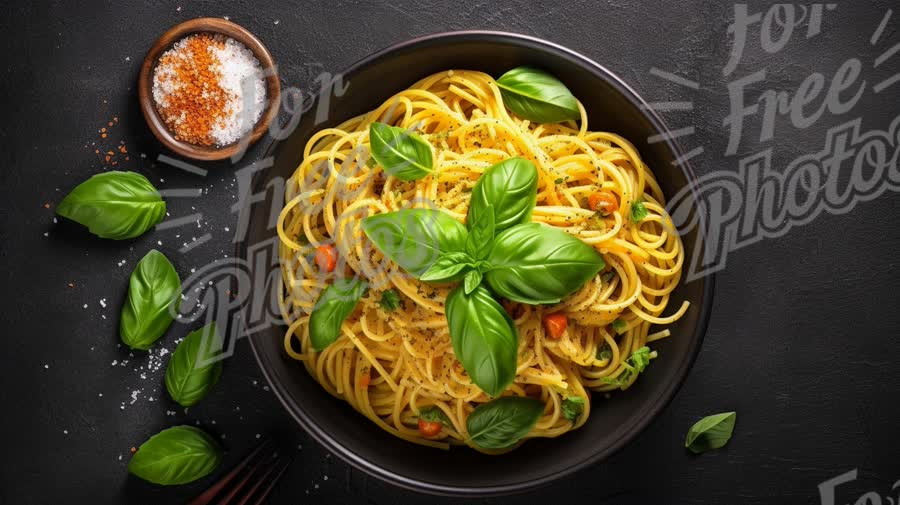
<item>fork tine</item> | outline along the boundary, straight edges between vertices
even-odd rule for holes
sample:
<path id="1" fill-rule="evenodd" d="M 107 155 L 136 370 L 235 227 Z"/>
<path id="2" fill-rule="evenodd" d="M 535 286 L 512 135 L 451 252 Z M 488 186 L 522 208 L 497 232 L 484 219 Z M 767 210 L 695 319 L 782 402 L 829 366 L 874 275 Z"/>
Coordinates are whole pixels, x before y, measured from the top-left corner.
<path id="1" fill-rule="evenodd" d="M 256 492 L 268 479 L 268 483 L 261 493 L 253 503 L 253 505 L 262 505 L 269 494 L 286 470 L 290 464 L 292 460 L 283 460 L 271 466 L 268 470 L 248 492 L 244 498 L 236 505 L 246 505 Z M 269 476 L 274 473 L 274 477 L 269 478 Z"/>
<path id="2" fill-rule="evenodd" d="M 245 489 L 245 488 L 252 478 L 255 482 L 260 479 L 260 473 L 264 474 L 276 464 L 280 456 L 277 452 L 272 453 L 267 453 L 250 468 L 237 483 L 233 485 L 229 491 L 221 499 L 216 501 L 216 505 L 231 505 L 234 498 Z"/>
<path id="3" fill-rule="evenodd" d="M 190 505 L 209 505 L 215 497 L 245 468 L 266 448 L 270 445 L 271 441 L 267 439 L 258 446 L 233 469 L 203 493 L 187 504 Z"/>

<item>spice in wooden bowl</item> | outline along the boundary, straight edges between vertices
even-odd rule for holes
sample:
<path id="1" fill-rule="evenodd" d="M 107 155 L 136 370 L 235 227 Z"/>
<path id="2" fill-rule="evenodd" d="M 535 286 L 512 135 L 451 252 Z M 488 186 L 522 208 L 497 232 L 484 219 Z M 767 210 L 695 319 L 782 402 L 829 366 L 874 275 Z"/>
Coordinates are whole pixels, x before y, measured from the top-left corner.
<path id="1" fill-rule="evenodd" d="M 167 128 L 177 140 L 203 146 L 223 146 L 233 143 L 253 129 L 266 107 L 266 87 L 260 62 L 248 48 L 241 43 L 225 35 L 213 33 L 195 33 L 182 38 L 161 55 L 153 73 L 152 94 L 156 108 Z"/>

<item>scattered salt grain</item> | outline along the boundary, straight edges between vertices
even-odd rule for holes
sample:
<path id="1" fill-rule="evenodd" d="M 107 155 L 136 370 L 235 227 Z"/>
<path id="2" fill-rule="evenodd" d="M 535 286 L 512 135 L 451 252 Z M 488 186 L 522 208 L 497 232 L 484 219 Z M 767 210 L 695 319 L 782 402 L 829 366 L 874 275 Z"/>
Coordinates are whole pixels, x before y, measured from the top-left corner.
<path id="1" fill-rule="evenodd" d="M 118 360 L 113 360 L 111 364 L 111 366 L 116 366 L 118 364 Z"/>
<path id="2" fill-rule="evenodd" d="M 44 368 L 47 369 L 49 369 L 49 365 L 48 364 L 44 364 Z"/>
<path id="3" fill-rule="evenodd" d="M 261 435 L 257 433 L 255 436 L 256 439 L 260 439 L 261 437 Z"/>
<path id="4" fill-rule="evenodd" d="M 68 434 L 68 430 L 65 430 L 64 428 L 63 433 L 67 435 Z"/>
<path id="5" fill-rule="evenodd" d="M 100 299 L 99 304 L 102 306 L 100 307 L 106 308 L 107 304 L 106 303 L 106 299 Z"/>

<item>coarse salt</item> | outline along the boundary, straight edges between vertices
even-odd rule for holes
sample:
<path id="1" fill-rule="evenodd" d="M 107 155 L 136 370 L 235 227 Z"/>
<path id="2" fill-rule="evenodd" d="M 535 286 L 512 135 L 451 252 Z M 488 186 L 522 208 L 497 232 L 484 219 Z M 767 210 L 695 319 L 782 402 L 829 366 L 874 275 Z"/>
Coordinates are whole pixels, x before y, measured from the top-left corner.
<path id="1" fill-rule="evenodd" d="M 167 126 L 178 139 L 197 144 L 224 146 L 235 142 L 250 131 L 262 115 L 266 104 L 266 90 L 262 67 L 252 51 L 243 44 L 224 35 L 196 34 L 181 39 L 162 55 L 154 71 L 152 93 L 157 107 Z"/>

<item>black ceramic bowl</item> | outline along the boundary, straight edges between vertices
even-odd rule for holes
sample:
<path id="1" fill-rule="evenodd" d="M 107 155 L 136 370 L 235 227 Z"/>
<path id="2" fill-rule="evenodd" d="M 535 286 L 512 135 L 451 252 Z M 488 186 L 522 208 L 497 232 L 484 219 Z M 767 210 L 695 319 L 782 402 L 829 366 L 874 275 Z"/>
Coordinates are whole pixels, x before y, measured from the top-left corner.
<path id="1" fill-rule="evenodd" d="M 708 277 L 678 286 L 671 299 L 673 308 L 686 299 L 692 303 L 684 318 L 670 326 L 673 336 L 654 345 L 661 355 L 633 387 L 592 409 L 590 419 L 582 428 L 555 439 L 530 440 L 507 455 L 488 456 L 462 446 L 443 451 L 411 444 L 383 431 L 344 402 L 329 395 L 308 374 L 301 363 L 288 359 L 282 348 L 284 328 L 277 326 L 251 334 L 251 344 L 261 369 L 286 409 L 318 442 L 355 467 L 391 483 L 422 492 L 463 496 L 493 495 L 524 491 L 544 484 L 603 459 L 629 442 L 667 405 L 683 381 L 699 349 L 708 322 L 713 280 Z M 647 164 L 653 168 L 666 195 L 671 196 L 695 179 L 688 166 L 672 167 L 681 150 L 673 142 L 647 143 L 648 136 L 668 131 L 659 116 L 641 106 L 646 103 L 620 79 L 592 60 L 554 44 L 531 37 L 505 33 L 469 31 L 431 35 L 387 48 L 355 64 L 342 77 L 349 86 L 341 96 L 331 96 L 326 121 L 316 124 L 315 108 L 303 117 L 293 135 L 269 149 L 275 163 L 254 182 L 260 193 L 272 179 L 288 177 L 299 164 L 306 141 L 315 132 L 375 108 L 387 98 L 425 76 L 446 69 L 470 69 L 484 71 L 496 77 L 516 66 L 526 64 L 542 67 L 563 81 L 588 110 L 591 129 L 617 132 L 635 144 Z M 247 257 L 247 245 L 271 240 L 275 233 L 269 225 L 269 205 L 262 203 L 251 213 L 248 242 L 238 245 L 237 257 Z M 683 237 L 689 259 L 697 242 L 693 235 Z"/>

